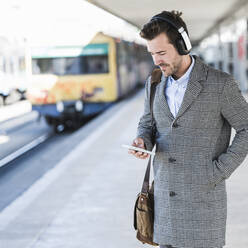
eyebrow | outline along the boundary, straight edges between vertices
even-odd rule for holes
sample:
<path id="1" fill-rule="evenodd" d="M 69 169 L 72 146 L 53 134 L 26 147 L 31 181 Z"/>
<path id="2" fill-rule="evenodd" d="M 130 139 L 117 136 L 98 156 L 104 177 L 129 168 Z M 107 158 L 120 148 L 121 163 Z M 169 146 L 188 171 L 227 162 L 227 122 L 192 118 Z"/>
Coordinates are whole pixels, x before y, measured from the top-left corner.
<path id="1" fill-rule="evenodd" d="M 162 51 L 155 52 L 154 54 L 159 54 L 160 53 L 166 52 L 166 50 L 162 50 Z M 149 53 L 153 54 L 152 52 L 148 51 Z"/>

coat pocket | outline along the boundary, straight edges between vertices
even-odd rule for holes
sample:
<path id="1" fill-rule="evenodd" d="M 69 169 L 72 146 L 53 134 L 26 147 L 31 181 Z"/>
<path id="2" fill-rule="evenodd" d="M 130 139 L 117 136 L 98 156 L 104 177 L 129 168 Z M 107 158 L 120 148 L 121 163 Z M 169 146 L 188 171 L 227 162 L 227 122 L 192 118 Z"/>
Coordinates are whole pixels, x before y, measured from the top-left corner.
<path id="1" fill-rule="evenodd" d="M 216 185 L 214 181 L 214 165 L 212 160 L 211 159 L 207 165 L 207 172 L 208 182 L 208 186 L 209 190 L 211 190 L 215 189 Z"/>

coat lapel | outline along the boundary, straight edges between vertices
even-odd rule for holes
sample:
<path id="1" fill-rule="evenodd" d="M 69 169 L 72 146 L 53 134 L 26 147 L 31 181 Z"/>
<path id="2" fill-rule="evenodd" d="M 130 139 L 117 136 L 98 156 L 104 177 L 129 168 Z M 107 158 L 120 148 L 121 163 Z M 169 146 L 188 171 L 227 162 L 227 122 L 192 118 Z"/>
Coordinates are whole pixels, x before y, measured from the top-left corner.
<path id="1" fill-rule="evenodd" d="M 183 100 L 176 117 L 175 119 L 177 119 L 185 113 L 185 112 L 195 100 L 197 98 L 201 91 L 203 87 L 200 81 L 206 79 L 207 74 L 207 70 L 201 60 L 195 56 L 194 55 L 195 60 L 195 64 L 190 75 L 189 81 L 185 92 Z"/>
<path id="2" fill-rule="evenodd" d="M 184 114 L 185 112 L 199 95 L 203 87 L 200 81 L 205 80 L 207 76 L 207 70 L 204 65 L 198 57 L 194 56 L 195 62 L 194 66 L 190 75 L 189 81 L 186 89 L 182 103 L 176 117 L 174 117 L 172 113 L 170 111 L 165 95 L 165 90 L 167 79 L 167 77 L 162 76 L 161 81 L 159 84 L 159 97 L 160 103 L 164 111 L 166 116 L 170 118 L 173 122 L 174 121 Z"/>
<path id="3" fill-rule="evenodd" d="M 159 85 L 159 93 L 158 91 L 159 97 L 159 102 L 164 111 L 166 116 L 170 118 L 172 121 L 174 118 L 174 117 L 170 111 L 170 109 L 167 102 L 165 95 L 165 90 L 167 79 L 168 78 L 163 76 L 165 75 L 162 75 L 161 81 Z"/>

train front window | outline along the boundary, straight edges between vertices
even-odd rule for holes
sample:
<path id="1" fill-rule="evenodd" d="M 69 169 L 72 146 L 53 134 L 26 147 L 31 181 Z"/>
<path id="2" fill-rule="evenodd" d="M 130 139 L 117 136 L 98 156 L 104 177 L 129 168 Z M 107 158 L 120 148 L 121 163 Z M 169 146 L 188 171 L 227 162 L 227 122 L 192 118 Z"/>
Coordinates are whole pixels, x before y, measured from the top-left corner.
<path id="1" fill-rule="evenodd" d="M 49 58 L 38 58 L 32 59 L 32 68 L 33 74 L 47 74 L 66 75 L 70 75 L 93 74 L 109 73 L 108 59 L 108 55 L 92 55 L 88 56 L 71 57 Z"/>

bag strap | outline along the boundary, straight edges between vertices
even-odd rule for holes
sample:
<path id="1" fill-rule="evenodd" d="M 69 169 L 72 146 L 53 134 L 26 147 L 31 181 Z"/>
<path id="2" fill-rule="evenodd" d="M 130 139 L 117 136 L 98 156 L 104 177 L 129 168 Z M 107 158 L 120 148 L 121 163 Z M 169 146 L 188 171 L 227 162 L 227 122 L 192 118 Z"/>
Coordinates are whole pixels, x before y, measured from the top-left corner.
<path id="1" fill-rule="evenodd" d="M 161 80 L 162 72 L 159 68 L 155 68 L 155 70 L 154 68 L 151 74 L 151 80 L 150 97 L 150 110 L 152 122 L 151 124 L 152 124 L 151 126 L 153 127 L 155 123 L 154 117 L 153 114 L 153 106 L 155 94 L 157 85 L 159 84 Z"/>
<path id="2" fill-rule="evenodd" d="M 150 109 L 151 117 L 152 121 L 151 126 L 154 127 L 155 122 L 153 114 L 153 106 L 156 89 L 157 85 L 159 84 L 161 80 L 162 72 L 160 69 L 156 68 L 152 71 L 151 77 L 151 81 L 150 96 Z M 150 172 L 151 164 L 151 155 L 150 155 L 144 179 L 142 187 L 141 193 L 146 194 L 148 193 L 149 189 Z"/>

